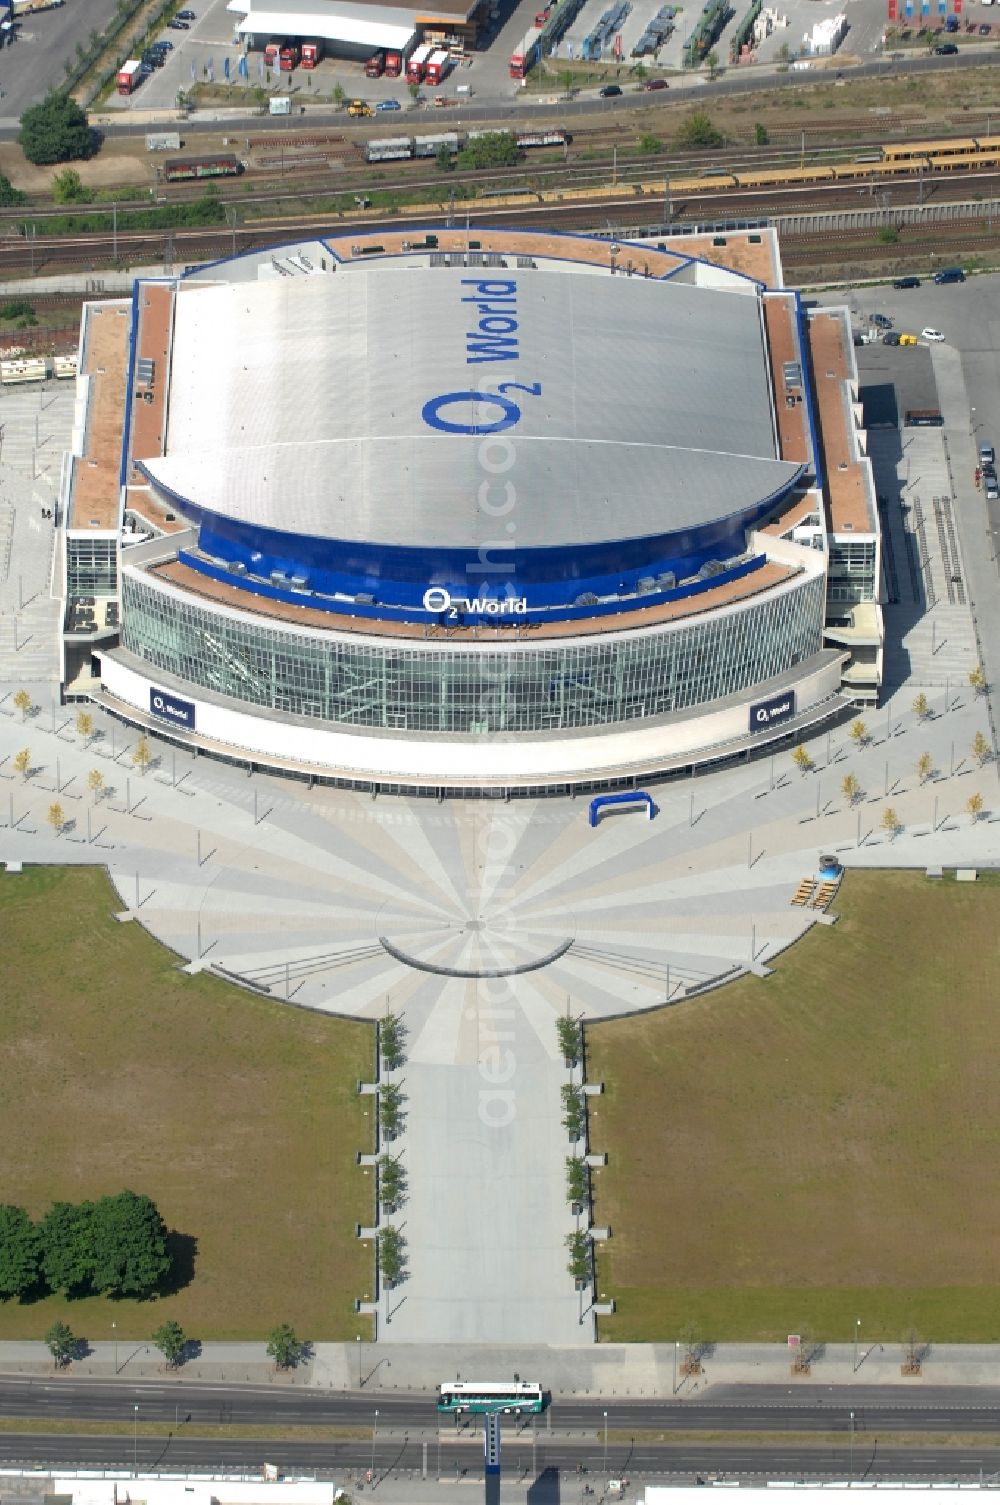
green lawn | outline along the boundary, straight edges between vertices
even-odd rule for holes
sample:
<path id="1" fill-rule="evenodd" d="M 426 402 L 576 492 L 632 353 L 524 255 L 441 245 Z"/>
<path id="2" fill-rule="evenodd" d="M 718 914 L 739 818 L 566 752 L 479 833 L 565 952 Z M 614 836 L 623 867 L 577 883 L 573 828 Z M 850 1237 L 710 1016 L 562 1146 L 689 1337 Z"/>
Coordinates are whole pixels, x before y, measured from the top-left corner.
<path id="1" fill-rule="evenodd" d="M 39 1337 L 57 1316 L 90 1341 L 110 1338 L 113 1319 L 119 1338 L 145 1337 L 167 1317 L 176 1317 L 191 1337 L 250 1339 L 287 1320 L 303 1339 L 344 1339 L 367 1333 L 367 1322 L 354 1317 L 353 1301 L 372 1287 L 372 1258 L 355 1237 L 355 1225 L 371 1217 L 371 1181 L 356 1165 L 356 1151 L 370 1147 L 373 1127 L 355 1083 L 370 1074 L 374 1043 L 370 1026 L 297 1011 L 207 976 L 189 977 L 178 971 L 176 959 L 135 923 L 118 924 L 110 917 L 120 904 L 100 870 L 50 868 L 0 876 L 0 1055 L 0 1141 L 4 1146 L 1 1198 L 39 1214 L 56 1198 L 74 1201 L 127 1188 L 153 1196 L 170 1229 L 196 1242 L 193 1279 L 175 1294 L 147 1303 L 51 1298 L 32 1304 L 0 1303 L 0 1338 Z"/>
<path id="2" fill-rule="evenodd" d="M 703 1340 L 782 1339 L 792 1331 L 849 1343 L 858 1317 L 864 1341 L 896 1342 L 912 1327 L 926 1340 L 1000 1340 L 1000 1015 L 1000 888 L 994 883 L 939 883 L 914 874 L 849 873 L 836 903 L 837 926 L 816 928 L 781 958 L 768 981 L 747 978 L 673 1009 L 588 1028 L 588 1075 L 607 1084 L 604 1097 L 591 1101 L 591 1143 L 609 1154 L 609 1167 L 596 1173 L 596 1222 L 614 1227 L 601 1263 L 599 1289 L 617 1300 L 617 1314 L 601 1321 L 601 1337 L 609 1341 L 673 1340 L 692 1328 Z"/>

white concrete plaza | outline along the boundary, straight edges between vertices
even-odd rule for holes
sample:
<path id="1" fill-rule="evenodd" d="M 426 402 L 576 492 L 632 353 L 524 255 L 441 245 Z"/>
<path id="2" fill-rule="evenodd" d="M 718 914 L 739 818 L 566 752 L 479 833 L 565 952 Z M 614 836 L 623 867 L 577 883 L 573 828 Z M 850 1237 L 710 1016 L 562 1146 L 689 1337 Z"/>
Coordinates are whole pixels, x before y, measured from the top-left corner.
<path id="1" fill-rule="evenodd" d="M 909 595 L 885 611 L 898 688 L 857 746 L 845 725 L 807 745 L 814 767 L 800 774 L 787 754 L 654 788 L 659 815 L 611 814 L 591 830 L 585 800 L 435 802 L 384 798 L 272 779 L 191 756 L 154 740 L 155 764 L 143 775 L 132 763 L 137 734 L 95 711 L 93 737 L 75 731 L 75 708 L 57 706 L 57 608 L 49 590 L 53 535 L 40 526 L 40 473 L 47 451 L 34 419 L 46 415 L 53 454 L 68 441 L 72 407 L 26 392 L 4 396 L 5 447 L 0 487 L 0 606 L 0 859 L 7 863 L 99 863 L 107 867 L 127 915 L 175 950 L 189 969 L 219 967 L 289 1004 L 375 1020 L 388 1006 L 403 1016 L 407 1058 L 397 1077 L 405 1097 L 405 1132 L 390 1148 L 404 1156 L 409 1198 L 396 1216 L 407 1242 L 407 1280 L 380 1298 L 378 1338 L 396 1343 L 540 1343 L 569 1347 L 593 1340 L 593 1316 L 567 1273 L 564 1240 L 575 1224 L 566 1199 L 560 1088 L 567 1079 L 554 1022 L 566 1009 L 590 1019 L 676 1002 L 715 979 L 749 969 L 759 972 L 819 916 L 789 903 L 801 879 L 815 876 L 820 852 L 834 852 L 845 865 L 977 867 L 997 863 L 1000 801 L 995 760 L 979 765 L 971 750 L 977 731 L 993 742 L 988 702 L 967 684 L 980 652 L 969 605 L 940 595 L 929 630 L 927 606 L 937 567 L 917 551 Z M 916 474 L 889 447 L 876 461 L 890 512 Z M 936 493 L 950 490 L 945 452 L 921 440 L 920 470 Z M 901 580 L 911 524 L 901 513 L 892 524 Z M 974 596 L 979 566 L 961 542 L 961 570 Z M 959 489 L 955 504 L 962 533 L 976 503 Z M 26 719 L 14 708 L 13 693 L 25 686 L 34 703 Z M 58 835 L 47 822 L 51 804 L 62 805 L 66 824 Z M 975 823 L 965 810 L 973 791 L 986 807 Z M 902 827 L 894 839 L 881 823 L 890 807 Z M 28 778 L 13 767 L 21 748 L 30 750 Z M 96 801 L 87 786 L 95 768 L 106 786 Z M 852 804 L 842 791 L 849 773 L 862 791 Z M 916 766 L 926 752 L 934 769 L 922 784 Z M 921 689 L 930 703 L 924 719 L 912 707 Z"/>

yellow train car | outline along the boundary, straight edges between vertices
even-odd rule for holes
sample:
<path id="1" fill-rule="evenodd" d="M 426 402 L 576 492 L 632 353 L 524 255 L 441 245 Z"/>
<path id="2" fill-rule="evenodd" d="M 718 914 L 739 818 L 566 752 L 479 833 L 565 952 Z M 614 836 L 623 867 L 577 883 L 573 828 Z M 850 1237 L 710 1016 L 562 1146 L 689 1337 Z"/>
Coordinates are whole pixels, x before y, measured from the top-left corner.
<path id="1" fill-rule="evenodd" d="M 995 151 L 1000 154 L 1000 136 L 980 136 L 976 142 L 977 148 L 982 151 Z"/>
<path id="2" fill-rule="evenodd" d="M 931 161 L 931 168 L 935 173 L 951 171 L 974 171 L 987 169 L 1000 163 L 1000 148 L 992 151 L 975 151 L 956 157 L 943 158 Z"/>
<path id="3" fill-rule="evenodd" d="M 736 178 L 731 174 L 714 174 L 697 178 L 671 179 L 669 185 L 672 194 L 705 193 L 731 189 L 736 186 Z"/>
<path id="4" fill-rule="evenodd" d="M 950 140 L 927 141 L 890 144 L 882 148 L 885 162 L 903 161 L 916 158 L 942 158 L 975 150 L 978 144 L 974 138 L 956 139 Z"/>
<path id="5" fill-rule="evenodd" d="M 836 180 L 854 180 L 864 183 L 874 181 L 881 182 L 894 177 L 913 176 L 920 170 L 929 171 L 929 163 L 926 159 L 911 159 L 895 162 L 861 163 L 857 162 L 836 164 L 833 169 Z"/>
<path id="6" fill-rule="evenodd" d="M 814 166 L 780 170 L 741 172 L 736 175 L 737 185 L 741 188 L 798 187 L 812 183 L 833 181 L 834 175 L 832 166 L 826 164 Z"/>

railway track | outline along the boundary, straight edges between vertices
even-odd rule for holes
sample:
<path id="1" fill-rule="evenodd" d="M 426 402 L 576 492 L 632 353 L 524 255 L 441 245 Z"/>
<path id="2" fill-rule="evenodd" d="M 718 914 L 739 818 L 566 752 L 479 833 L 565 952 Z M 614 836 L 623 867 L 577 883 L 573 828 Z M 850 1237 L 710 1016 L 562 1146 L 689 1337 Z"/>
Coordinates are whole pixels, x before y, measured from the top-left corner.
<path id="1" fill-rule="evenodd" d="M 986 207 L 980 219 L 900 228 L 897 242 L 884 244 L 874 229 L 783 236 L 783 260 L 790 271 L 822 263 L 828 273 L 831 262 L 853 263 L 859 260 L 894 268 L 908 255 L 956 254 L 992 247 L 993 239 Z M 119 259 L 123 265 L 161 264 L 168 240 L 172 247 L 174 265 L 181 266 L 226 254 L 266 248 L 282 239 L 309 240 L 329 233 L 343 233 L 345 226 L 328 217 L 239 228 L 228 227 L 161 232 L 118 233 Z M 64 269 L 95 270 L 112 264 L 113 241 L 109 233 L 88 236 L 39 238 L 33 243 L 15 242 L 4 248 L 3 258 L 8 274 L 17 277 L 32 272 L 50 274 Z M 603 221 L 592 204 L 562 208 L 543 206 L 536 213 L 526 214 L 522 208 L 469 217 L 470 229 L 514 223 L 563 230 L 592 230 Z M 385 219 L 372 218 L 349 225 L 358 234 L 385 229 Z M 635 227 L 649 222 L 649 202 L 632 200 Z M 615 212 L 615 233 L 628 231 L 620 212 Z M 446 214 L 424 218 L 421 223 L 446 223 Z M 404 228 L 407 222 L 402 216 L 392 219 L 392 229 Z M 742 216 L 728 209 L 733 218 Z"/>

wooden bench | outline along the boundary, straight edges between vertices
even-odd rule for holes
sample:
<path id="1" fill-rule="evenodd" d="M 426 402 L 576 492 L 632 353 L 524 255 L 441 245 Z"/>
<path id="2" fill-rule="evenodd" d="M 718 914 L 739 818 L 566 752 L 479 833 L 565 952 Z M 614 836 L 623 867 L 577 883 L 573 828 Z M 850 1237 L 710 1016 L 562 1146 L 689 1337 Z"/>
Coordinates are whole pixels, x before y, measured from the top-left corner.
<path id="1" fill-rule="evenodd" d="M 800 883 L 793 896 L 790 903 L 795 906 L 805 906 L 809 901 L 813 893 L 815 886 L 814 881 L 810 879 L 804 879 Z"/>

